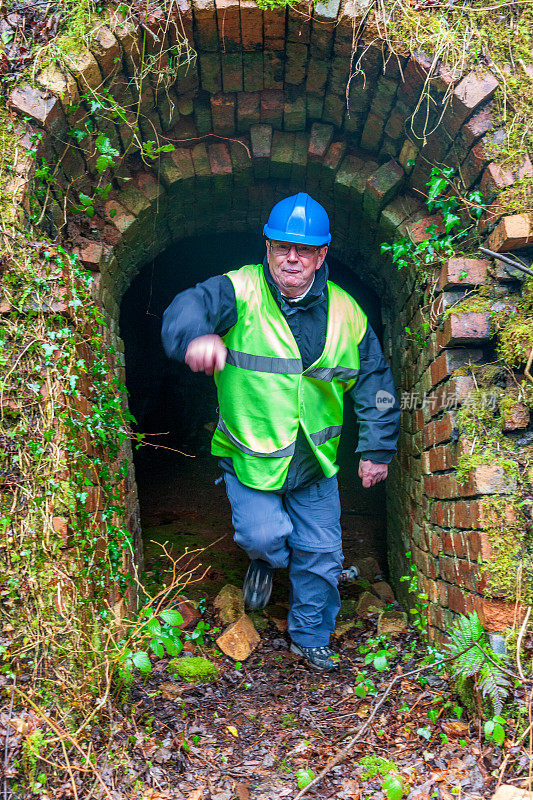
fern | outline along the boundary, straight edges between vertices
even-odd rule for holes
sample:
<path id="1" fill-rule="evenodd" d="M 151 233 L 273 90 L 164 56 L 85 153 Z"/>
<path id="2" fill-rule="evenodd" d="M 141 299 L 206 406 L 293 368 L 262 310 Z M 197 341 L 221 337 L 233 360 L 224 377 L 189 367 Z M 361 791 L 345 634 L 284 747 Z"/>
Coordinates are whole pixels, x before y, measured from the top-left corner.
<path id="1" fill-rule="evenodd" d="M 488 697 L 492 703 L 495 717 L 500 715 L 505 700 L 509 692 L 510 682 L 502 671 L 497 668 L 494 664 L 488 662 L 482 665 L 478 681 L 478 685 L 481 690 L 483 697 Z"/>
<path id="2" fill-rule="evenodd" d="M 467 615 L 461 615 L 450 633 L 451 643 L 446 646 L 446 656 L 454 658 L 451 669 L 454 676 L 458 678 L 473 677 L 475 686 L 480 690 L 483 698 L 488 698 L 492 704 L 495 715 L 499 715 L 509 691 L 510 682 L 501 668 L 504 658 L 493 652 L 487 640 L 483 626 L 475 611 Z"/>

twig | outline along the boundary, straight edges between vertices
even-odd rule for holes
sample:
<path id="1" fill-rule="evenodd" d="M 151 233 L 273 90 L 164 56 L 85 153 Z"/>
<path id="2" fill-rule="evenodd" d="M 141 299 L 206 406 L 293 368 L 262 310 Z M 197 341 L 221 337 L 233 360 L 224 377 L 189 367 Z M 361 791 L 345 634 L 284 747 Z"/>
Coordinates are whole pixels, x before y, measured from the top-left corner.
<path id="1" fill-rule="evenodd" d="M 533 346 L 530 350 L 530 351 L 526 367 L 524 373 L 527 378 L 532 382 L 533 382 L 533 376 L 532 376 L 530 371 L 533 361 Z"/>
<path id="2" fill-rule="evenodd" d="M 501 671 L 507 675 L 514 680 L 517 680 L 518 677 L 516 673 L 506 669 L 500 664 L 491 657 L 480 645 L 476 643 L 475 645 L 477 649 L 479 649 L 487 659 Z M 524 677 L 524 682 L 528 683 L 532 683 L 533 681 L 532 679 L 528 679 Z"/>
<path id="3" fill-rule="evenodd" d="M 527 610 L 526 615 L 523 622 L 518 635 L 517 642 L 517 646 L 516 652 L 518 673 L 522 681 L 526 680 L 522 667 L 520 656 L 520 651 L 522 642 L 532 609 L 530 605 Z M 533 353 L 533 347 L 532 349 L 532 355 Z"/>
<path id="4" fill-rule="evenodd" d="M 4 776 L 7 768 L 7 763 L 8 747 L 10 728 L 11 728 L 10 721 L 12 714 L 13 707 L 14 701 L 14 692 L 16 681 L 16 676 L 14 676 L 13 690 L 11 694 L 11 700 L 8 719 L 6 726 L 6 733 L 4 755 Z M 3 788 L 4 800 L 7 800 L 7 779 L 8 778 L 4 777 L 4 786 Z"/>
<path id="5" fill-rule="evenodd" d="M 365 732 L 397 682 L 422 672 L 426 670 L 435 668 L 436 664 L 429 664 L 400 675 L 396 675 L 390 683 L 385 692 L 373 709 L 365 722 L 357 732 L 353 728 L 346 732 L 345 737 L 355 733 L 353 737 L 348 743 L 336 756 L 332 758 L 320 773 L 305 787 L 295 796 L 294 800 L 298 800 L 306 794 L 312 787 L 316 785 L 331 771 L 333 767 L 340 763 L 351 750 Z M 462 651 L 439 661 L 439 665 L 453 661 L 476 646 L 480 636 L 476 641 Z"/>
<path id="6" fill-rule="evenodd" d="M 526 267 L 513 259 L 511 259 L 498 253 L 483 247 L 480 247 L 479 250 L 483 253 L 499 260 L 533 277 L 533 270 Z"/>
<path id="7" fill-rule="evenodd" d="M 64 741 L 61 739 L 61 745 L 67 768 L 70 778 L 73 792 L 75 800 L 78 800 L 78 795 L 75 780 L 70 763 Z"/>
<path id="8" fill-rule="evenodd" d="M 33 702 L 23 691 L 17 688 L 16 690 L 22 697 L 41 717 L 52 729 L 63 743 L 65 738 L 69 740 L 82 756 L 102 787 L 109 800 L 113 800 L 108 788 L 102 778 L 100 774 L 81 747 L 67 731 L 62 731 L 60 727 Z"/>

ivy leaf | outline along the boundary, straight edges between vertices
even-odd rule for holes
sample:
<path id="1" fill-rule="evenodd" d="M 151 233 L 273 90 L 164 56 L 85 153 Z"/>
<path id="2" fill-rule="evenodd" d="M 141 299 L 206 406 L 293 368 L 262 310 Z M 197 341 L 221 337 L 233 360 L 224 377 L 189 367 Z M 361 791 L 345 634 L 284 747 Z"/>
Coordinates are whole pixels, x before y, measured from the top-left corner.
<path id="1" fill-rule="evenodd" d="M 180 612 L 173 610 L 166 610 L 160 615 L 164 622 L 170 625 L 174 626 L 178 626 L 184 623 L 184 619 Z"/>
<path id="2" fill-rule="evenodd" d="M 113 163 L 111 159 L 106 155 L 100 155 L 96 162 L 96 167 L 97 171 L 101 174 L 105 171 L 110 163 Z"/>
<path id="3" fill-rule="evenodd" d="M 151 670 L 151 663 L 149 657 L 147 653 L 143 651 L 139 651 L 134 654 L 132 659 L 134 664 L 141 672 L 145 673 L 149 673 Z"/>
<path id="4" fill-rule="evenodd" d="M 459 224 L 461 220 L 459 216 L 454 214 L 447 214 L 445 221 L 445 230 L 448 234 L 455 226 Z"/>

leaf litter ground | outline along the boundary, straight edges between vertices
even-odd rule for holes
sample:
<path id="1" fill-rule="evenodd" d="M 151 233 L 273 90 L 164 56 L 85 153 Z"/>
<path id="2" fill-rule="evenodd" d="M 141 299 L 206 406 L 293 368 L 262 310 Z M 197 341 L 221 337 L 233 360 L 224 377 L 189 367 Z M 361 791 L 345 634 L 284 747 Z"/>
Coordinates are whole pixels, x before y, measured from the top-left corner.
<path id="1" fill-rule="evenodd" d="M 262 634 L 262 644 L 238 670 L 232 660 L 216 655 L 216 648 L 205 651 L 221 669 L 221 677 L 213 684 L 189 686 L 173 679 L 167 670 L 168 660 L 156 661 L 151 677 L 135 685 L 127 702 L 115 711 L 116 743 L 129 741 L 129 790 L 118 785 L 116 797 L 132 797 L 133 775 L 145 788 L 137 795 L 155 800 L 206 798 L 210 800 L 273 800 L 280 797 L 294 798 L 298 792 L 296 770 L 311 769 L 317 774 L 343 745 L 341 739 L 348 730 L 363 724 L 369 713 L 373 697 L 358 698 L 353 690 L 361 670 L 367 670 L 380 696 L 393 676 L 417 666 L 414 634 L 404 634 L 390 639 L 389 650 L 396 650 L 386 671 L 369 670 L 361 653 L 376 636 L 374 621 L 367 620 L 339 644 L 343 667 L 334 675 L 315 673 L 288 651 L 288 639 L 271 624 Z M 450 696 L 448 682 L 431 672 L 421 681 L 402 680 L 349 758 L 335 768 L 309 796 L 323 798 L 382 798 L 383 773 L 370 777 L 359 761 L 374 754 L 395 763 L 410 798 L 491 798 L 504 752 L 481 741 L 481 725 L 458 719 L 446 702 Z"/>

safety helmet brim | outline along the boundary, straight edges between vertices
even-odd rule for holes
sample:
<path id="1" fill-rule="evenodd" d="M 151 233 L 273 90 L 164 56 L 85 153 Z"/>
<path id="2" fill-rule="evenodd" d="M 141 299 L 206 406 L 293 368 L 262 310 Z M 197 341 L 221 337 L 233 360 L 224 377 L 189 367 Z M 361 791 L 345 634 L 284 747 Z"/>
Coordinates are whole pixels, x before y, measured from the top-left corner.
<path id="1" fill-rule="evenodd" d="M 285 231 L 271 227 L 266 223 L 263 230 L 263 234 L 269 239 L 282 242 L 300 244 L 306 244 L 312 246 L 321 246 L 328 245 L 331 241 L 331 235 L 330 233 L 324 241 L 324 236 L 313 236 L 302 234 L 301 235 L 293 232 L 289 233 Z"/>

